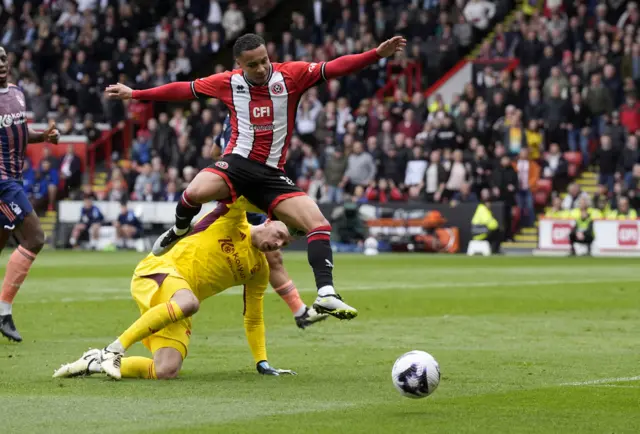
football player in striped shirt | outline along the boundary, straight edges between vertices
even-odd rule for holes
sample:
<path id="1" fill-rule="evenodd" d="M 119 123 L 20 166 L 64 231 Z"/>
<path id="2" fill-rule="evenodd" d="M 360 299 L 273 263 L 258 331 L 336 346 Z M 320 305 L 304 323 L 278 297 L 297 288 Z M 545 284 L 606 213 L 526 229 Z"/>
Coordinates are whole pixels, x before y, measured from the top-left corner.
<path id="1" fill-rule="evenodd" d="M 8 82 L 9 64 L 6 50 L 0 46 L 0 227 L 0 252 L 4 247 L 12 232 L 19 244 L 10 257 L 6 267 L 0 294 L 0 334 L 12 341 L 21 342 L 22 338 L 14 323 L 12 309 L 14 298 L 28 274 L 32 264 L 45 242 L 45 237 L 38 218 L 23 189 L 22 177 L 26 148 L 28 144 L 46 142 L 57 144 L 60 134 L 54 125 L 50 125 L 45 132 L 37 132 L 28 127 L 27 121 L 25 97 L 21 89 L 15 85 Z"/>
<path id="2" fill-rule="evenodd" d="M 226 105 L 230 113 L 231 137 L 222 159 L 200 172 L 189 185 L 176 207 L 176 225 L 158 238 L 151 251 L 156 255 L 164 255 L 181 238 L 187 235 L 191 229 L 191 220 L 201 211 L 201 204 L 215 200 L 235 200 L 242 195 L 260 209 L 277 217 L 289 227 L 307 233 L 308 260 L 313 270 L 318 294 L 313 307 L 320 313 L 327 313 L 341 319 L 353 319 L 359 312 L 344 301 L 335 291 L 333 277 L 333 256 L 330 242 L 331 226 L 313 199 L 300 189 L 283 171 L 287 151 L 294 131 L 297 106 L 302 95 L 310 88 L 322 82 L 351 74 L 405 49 L 406 41 L 402 36 L 397 36 L 383 42 L 377 47 L 362 53 L 342 56 L 328 62 L 295 62 L 271 63 L 264 40 L 256 34 L 245 34 L 237 39 L 233 46 L 234 57 L 240 68 L 224 72 L 190 82 L 177 82 L 145 90 L 134 90 L 120 83 L 106 87 L 106 95 L 110 98 L 128 100 L 182 101 L 200 98 L 217 98 Z"/>

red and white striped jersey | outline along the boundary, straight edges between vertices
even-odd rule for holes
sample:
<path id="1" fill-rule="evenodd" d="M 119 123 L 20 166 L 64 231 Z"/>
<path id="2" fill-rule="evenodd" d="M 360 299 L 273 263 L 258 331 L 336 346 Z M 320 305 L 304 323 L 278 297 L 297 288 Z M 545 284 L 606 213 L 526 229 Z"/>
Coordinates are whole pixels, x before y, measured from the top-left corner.
<path id="1" fill-rule="evenodd" d="M 220 100 L 229 108 L 232 133 L 230 141 L 225 150 L 225 154 L 236 154 L 282 170 L 295 125 L 296 110 L 302 94 L 325 78 L 324 73 L 325 63 L 296 62 L 272 63 L 270 75 L 266 85 L 259 86 L 251 84 L 240 69 L 212 75 L 192 82 L 191 87 L 195 97 L 209 96 Z"/>

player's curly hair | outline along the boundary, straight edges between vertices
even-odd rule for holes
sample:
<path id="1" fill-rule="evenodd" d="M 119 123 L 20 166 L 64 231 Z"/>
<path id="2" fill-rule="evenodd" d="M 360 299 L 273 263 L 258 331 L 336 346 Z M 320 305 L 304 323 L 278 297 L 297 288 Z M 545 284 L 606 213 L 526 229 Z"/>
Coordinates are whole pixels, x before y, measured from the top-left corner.
<path id="1" fill-rule="evenodd" d="M 239 37 L 235 42 L 233 48 L 233 54 L 234 58 L 238 58 L 244 51 L 248 51 L 253 50 L 265 44 L 264 40 L 261 36 L 252 33 L 248 33 Z"/>

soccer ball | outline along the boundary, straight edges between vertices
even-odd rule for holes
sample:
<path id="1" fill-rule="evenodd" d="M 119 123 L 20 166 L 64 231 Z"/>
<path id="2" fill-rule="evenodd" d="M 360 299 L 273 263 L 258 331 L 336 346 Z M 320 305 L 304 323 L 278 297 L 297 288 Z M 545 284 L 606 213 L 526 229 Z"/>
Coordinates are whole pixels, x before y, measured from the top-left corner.
<path id="1" fill-rule="evenodd" d="M 395 387 L 403 396 L 414 399 L 424 398 L 433 393 L 438 387 L 440 380 L 440 371 L 438 362 L 428 352 L 414 350 L 406 353 L 399 357 L 394 364 L 392 370 L 392 380 Z"/>

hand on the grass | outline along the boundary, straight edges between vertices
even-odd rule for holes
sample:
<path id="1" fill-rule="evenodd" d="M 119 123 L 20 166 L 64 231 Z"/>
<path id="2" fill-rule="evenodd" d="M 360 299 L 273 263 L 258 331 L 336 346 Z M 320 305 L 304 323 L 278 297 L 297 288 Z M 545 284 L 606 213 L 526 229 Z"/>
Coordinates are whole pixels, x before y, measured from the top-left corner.
<path id="1" fill-rule="evenodd" d="M 118 83 L 117 84 L 108 86 L 105 91 L 106 96 L 110 99 L 114 99 L 127 100 L 132 98 L 132 89 L 124 84 Z"/>
<path id="2" fill-rule="evenodd" d="M 277 376 L 284 375 L 298 375 L 293 370 L 278 369 L 271 367 L 267 361 L 262 361 L 257 364 L 257 370 L 260 374 L 265 375 Z"/>
<path id="3" fill-rule="evenodd" d="M 381 43 L 376 50 L 377 54 L 381 57 L 384 58 L 392 56 L 396 52 L 403 51 L 405 47 L 407 42 L 405 38 L 401 36 L 396 36 Z"/>

